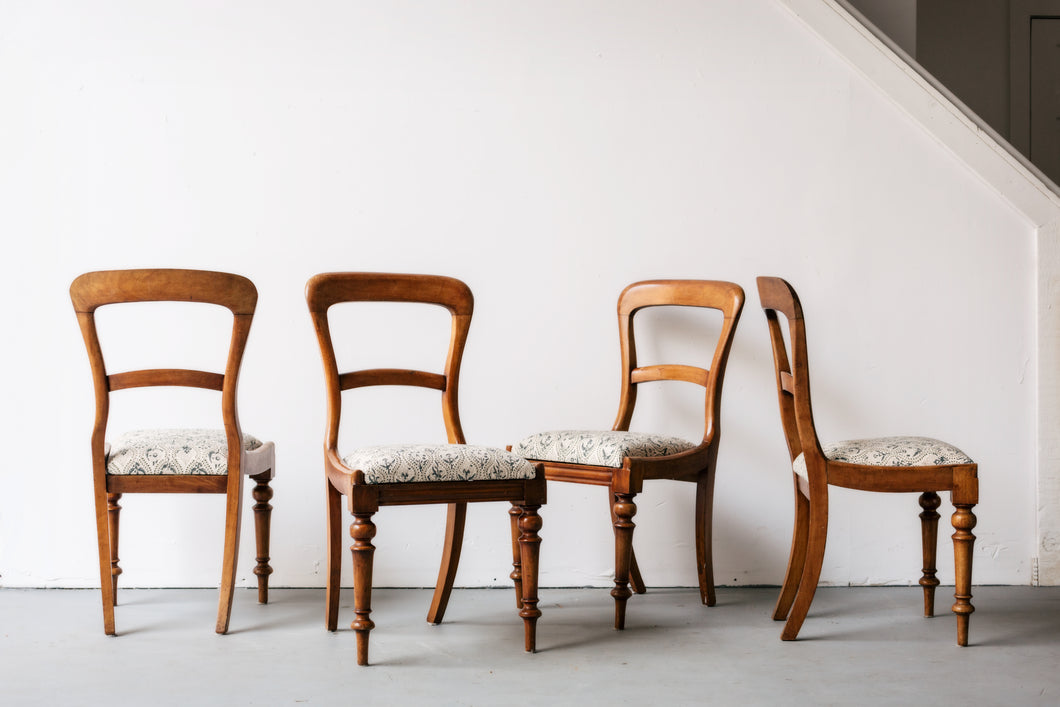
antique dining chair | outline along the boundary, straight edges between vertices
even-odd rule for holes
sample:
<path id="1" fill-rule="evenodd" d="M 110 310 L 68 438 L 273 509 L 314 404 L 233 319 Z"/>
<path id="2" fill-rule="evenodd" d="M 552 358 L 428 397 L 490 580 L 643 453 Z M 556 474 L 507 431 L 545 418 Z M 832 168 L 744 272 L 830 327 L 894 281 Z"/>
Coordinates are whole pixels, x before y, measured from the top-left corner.
<path id="1" fill-rule="evenodd" d="M 607 486 L 615 537 L 615 587 L 610 591 L 615 600 L 615 629 L 624 629 L 626 603 L 631 593 L 629 582 L 638 594 L 646 591 L 632 547 L 636 495 L 642 491 L 644 480 L 667 479 L 696 483 L 696 497 L 694 527 L 701 601 L 710 607 L 716 603 L 712 561 L 712 510 L 715 469 L 719 445 L 721 394 L 725 367 L 744 300 L 744 292 L 737 284 L 719 281 L 661 280 L 637 282 L 627 287 L 618 298 L 618 316 L 621 352 L 622 382 L 618 414 L 611 431 L 568 430 L 544 432 L 526 437 L 511 447 L 513 452 L 532 461 L 543 462 L 547 480 Z M 677 364 L 637 366 L 633 316 L 642 309 L 663 306 L 701 307 L 720 311 L 723 318 L 709 369 Z M 703 439 L 697 443 L 676 437 L 629 431 L 639 384 L 653 381 L 681 381 L 701 385 L 705 391 Z"/>
<path id="2" fill-rule="evenodd" d="M 268 602 L 269 544 L 272 490 L 268 483 L 274 476 L 274 445 L 241 432 L 236 406 L 238 375 L 258 295 L 251 281 L 241 276 L 216 272 L 168 269 L 140 269 L 84 273 L 73 281 L 70 292 L 88 354 L 94 383 L 96 410 L 91 446 L 95 508 L 105 633 L 113 635 L 118 576 L 121 572 L 118 555 L 120 500 L 125 493 L 217 493 L 226 495 L 225 531 L 216 632 L 228 631 L 236 576 L 244 474 L 256 481 L 253 491 L 257 548 L 256 567 L 259 603 Z M 224 306 L 233 313 L 233 326 L 224 373 L 185 369 L 150 369 L 108 373 L 97 330 L 95 311 L 102 306 L 136 302 L 191 302 Z M 107 443 L 109 405 L 111 392 L 154 386 L 181 386 L 220 391 L 223 429 L 153 429 L 128 432 Z"/>
<path id="3" fill-rule="evenodd" d="M 781 639 L 795 640 L 811 605 L 822 569 L 828 522 L 828 485 L 868 491 L 919 493 L 924 568 L 919 583 L 923 588 L 925 617 L 934 616 L 934 591 L 938 585 L 936 561 L 939 491 L 949 491 L 955 511 L 952 516 L 955 565 L 955 602 L 951 610 L 957 615 L 957 644 L 967 646 L 969 618 L 974 609 L 971 603 L 972 556 L 976 519 L 972 511 L 978 500 L 977 466 L 964 452 L 944 442 L 924 437 L 893 437 L 850 440 L 820 445 L 815 429 L 811 406 L 805 326 L 802 309 L 797 294 L 785 280 L 761 276 L 757 280 L 761 303 L 766 315 L 772 346 L 782 425 L 792 463 L 795 498 L 795 520 L 791 553 L 784 581 L 773 615 L 774 620 L 786 620 Z M 778 314 L 786 317 L 791 355 L 787 347 Z"/>
<path id="4" fill-rule="evenodd" d="M 442 276 L 370 273 L 326 273 L 313 276 L 307 283 L 306 298 L 322 355 L 327 395 L 327 417 L 324 446 L 328 551 L 326 590 L 326 626 L 331 632 L 337 629 L 341 572 L 341 497 L 345 494 L 353 520 L 351 524 L 355 620 L 350 624 L 356 635 L 358 665 L 368 664 L 369 632 L 375 627 L 370 618 L 375 527 L 371 517 L 383 505 L 449 504 L 443 558 L 435 593 L 427 618 L 430 623 L 441 623 L 451 591 L 459 557 L 468 501 L 508 501 L 511 505 L 511 523 L 517 530 L 518 555 L 515 560 L 516 604 L 524 623 L 525 650 L 536 650 L 536 623 L 539 616 L 537 582 L 541 520 L 537 511 L 547 498 L 543 470 L 504 450 L 465 444 L 458 409 L 459 370 L 473 311 L 473 294 L 462 281 Z M 366 369 L 340 373 L 327 312 L 333 305 L 351 302 L 417 303 L 442 306 L 451 314 L 450 339 L 443 373 L 397 369 Z M 338 450 L 342 391 L 380 385 L 421 387 L 441 391 L 442 415 L 449 444 L 417 444 L 363 447 L 341 454 Z M 374 334 L 358 331 L 355 335 L 366 340 Z"/>

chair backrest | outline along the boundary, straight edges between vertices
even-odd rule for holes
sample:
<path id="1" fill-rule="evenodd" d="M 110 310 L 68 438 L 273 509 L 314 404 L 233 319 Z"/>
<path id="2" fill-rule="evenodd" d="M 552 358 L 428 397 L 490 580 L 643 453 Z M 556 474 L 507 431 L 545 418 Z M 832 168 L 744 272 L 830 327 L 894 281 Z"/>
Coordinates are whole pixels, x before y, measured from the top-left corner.
<path id="1" fill-rule="evenodd" d="M 250 280 L 242 276 L 220 272 L 174 269 L 135 269 L 91 272 L 77 277 L 71 285 L 70 294 L 88 352 L 95 388 L 96 416 L 92 439 L 93 458 L 98 461 L 103 457 L 110 393 L 124 389 L 158 386 L 182 386 L 221 391 L 222 415 L 229 450 L 228 473 L 238 475 L 241 470 L 243 444 L 236 407 L 238 375 L 257 300 L 257 290 Z M 101 306 L 135 302 L 179 302 L 212 304 L 228 308 L 233 313 L 233 327 L 224 373 L 172 368 L 135 370 L 109 374 L 104 361 L 95 320 L 95 311 Z"/>
<path id="2" fill-rule="evenodd" d="M 824 458 L 815 429 L 811 404 L 805 327 L 802 308 L 798 296 L 789 283 L 777 277 L 758 277 L 757 282 L 761 304 L 766 316 L 772 347 L 782 425 L 792 462 L 801 454 L 818 459 Z M 783 315 L 787 321 L 790 346 L 790 357 L 778 315 Z"/>
<path id="3" fill-rule="evenodd" d="M 690 382 L 704 387 L 706 394 L 703 446 L 709 444 L 719 433 L 721 392 L 725 368 L 744 301 L 744 292 L 740 286 L 732 282 L 692 280 L 660 280 L 638 282 L 628 286 L 619 296 L 618 307 L 623 380 L 618 415 L 613 426 L 614 430 L 628 430 L 635 406 L 638 384 L 646 382 L 665 380 Z M 642 309 L 657 306 L 683 306 L 709 308 L 719 310 L 723 316 L 722 326 L 709 369 L 686 365 L 670 364 L 638 367 L 633 322 L 634 314 Z"/>
<path id="4" fill-rule="evenodd" d="M 473 310 L 473 295 L 465 283 L 450 277 L 425 275 L 345 272 L 317 274 L 309 280 L 306 287 L 306 300 L 318 339 L 324 366 L 327 398 L 326 450 L 337 451 L 342 392 L 355 388 L 384 385 L 398 385 L 429 388 L 441 391 L 443 416 L 449 443 L 465 443 L 458 410 L 458 387 L 460 366 Z M 394 302 L 440 305 L 451 313 L 450 341 L 443 373 L 401 369 L 368 369 L 343 372 L 339 371 L 328 319 L 328 309 L 333 305 L 348 302 Z"/>

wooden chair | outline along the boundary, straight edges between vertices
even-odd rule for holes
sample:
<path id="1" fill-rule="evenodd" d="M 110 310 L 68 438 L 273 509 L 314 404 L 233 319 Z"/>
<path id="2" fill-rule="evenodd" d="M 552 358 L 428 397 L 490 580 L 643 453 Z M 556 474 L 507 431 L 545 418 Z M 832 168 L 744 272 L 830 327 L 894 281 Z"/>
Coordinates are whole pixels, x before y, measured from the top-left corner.
<path id="1" fill-rule="evenodd" d="M 737 284 L 717 281 L 663 280 L 633 283 L 622 292 L 618 302 L 622 374 L 622 384 L 619 410 L 612 431 L 567 430 L 538 433 L 525 438 L 511 447 L 513 452 L 530 460 L 543 462 L 547 480 L 607 486 L 615 537 L 615 586 L 611 593 L 615 600 L 615 629 L 624 629 L 626 603 L 631 593 L 629 582 L 638 594 L 646 591 L 632 548 L 635 509 L 634 496 L 642 491 L 645 479 L 668 479 L 696 483 L 695 533 L 698 575 L 702 603 L 712 607 L 716 600 L 713 579 L 711 534 L 714 476 L 720 437 L 721 393 L 725 367 L 744 300 L 744 292 Z M 634 339 L 633 316 L 642 309 L 659 306 L 689 306 L 719 310 L 724 318 L 709 370 L 685 365 L 638 366 Z M 683 381 L 700 385 L 705 389 L 705 422 L 703 439 L 697 444 L 680 438 L 629 431 L 639 384 L 659 380 Z"/>
<path id="2" fill-rule="evenodd" d="M 326 626 L 333 632 L 337 627 L 341 570 L 341 495 L 346 495 L 352 520 L 355 619 L 350 626 L 356 632 L 358 665 L 368 665 L 369 632 L 375 627 L 370 618 L 375 527 L 371 518 L 383 505 L 449 504 L 445 545 L 436 591 L 427 618 L 430 623 L 441 623 L 453 584 L 460 552 L 467 502 L 504 500 L 512 504 L 511 521 L 519 549 L 515 561 L 516 605 L 524 622 L 525 650 L 536 650 L 536 623 L 539 615 L 537 590 L 540 518 L 537 511 L 547 498 L 543 470 L 503 450 L 465 444 L 458 411 L 459 371 L 473 309 L 473 295 L 465 284 L 452 278 L 422 275 L 361 273 L 329 273 L 313 276 L 307 283 L 306 298 L 322 354 L 327 394 L 327 421 L 324 448 L 324 466 L 327 482 L 328 570 L 326 596 Z M 451 313 L 451 337 L 443 374 L 412 370 L 372 369 L 339 373 L 327 312 L 332 305 L 347 302 L 401 302 L 440 305 Z M 366 447 L 341 457 L 337 447 L 343 390 L 380 385 L 405 385 L 441 391 L 442 413 L 449 444 Z"/>
<path id="3" fill-rule="evenodd" d="M 90 360 L 96 399 L 96 413 L 91 445 L 99 558 L 105 633 L 115 634 L 114 612 L 118 577 L 121 572 L 118 555 L 120 499 L 124 493 L 226 493 L 225 534 L 216 632 L 228 631 L 236 575 L 244 474 L 257 482 L 253 490 L 257 548 L 258 601 L 268 602 L 269 544 L 272 490 L 268 483 L 274 476 L 274 445 L 241 433 L 236 407 L 238 374 L 257 300 L 257 292 L 250 280 L 237 275 L 204 271 L 155 269 L 93 272 L 78 276 L 69 289 Z M 94 312 L 101 306 L 124 303 L 160 301 L 205 303 L 224 306 L 233 313 L 233 328 L 224 374 L 184 369 L 155 369 L 108 373 L 97 332 Z M 150 386 L 185 386 L 220 391 L 223 429 L 140 430 L 122 435 L 110 444 L 106 442 L 110 394 L 116 391 Z"/>
<path id="4" fill-rule="evenodd" d="M 974 609 L 971 603 L 971 579 L 975 518 L 972 509 L 978 501 L 977 465 L 961 450 L 938 440 L 920 437 L 895 437 L 853 440 L 820 445 L 815 429 L 811 406 L 805 326 L 801 305 L 793 288 L 783 279 L 759 276 L 757 282 L 771 337 L 782 424 L 792 463 L 795 494 L 795 521 L 791 554 L 782 590 L 773 614 L 774 620 L 786 620 L 782 640 L 795 640 L 812 602 L 822 569 L 828 521 L 828 485 L 880 492 L 915 492 L 920 494 L 923 558 L 922 579 L 925 617 L 933 616 L 936 579 L 936 553 L 940 498 L 937 491 L 949 491 L 955 511 L 952 517 L 956 575 L 954 612 L 957 616 L 957 644 L 967 646 L 969 618 Z M 785 344 L 778 313 L 787 319 L 791 356 Z"/>

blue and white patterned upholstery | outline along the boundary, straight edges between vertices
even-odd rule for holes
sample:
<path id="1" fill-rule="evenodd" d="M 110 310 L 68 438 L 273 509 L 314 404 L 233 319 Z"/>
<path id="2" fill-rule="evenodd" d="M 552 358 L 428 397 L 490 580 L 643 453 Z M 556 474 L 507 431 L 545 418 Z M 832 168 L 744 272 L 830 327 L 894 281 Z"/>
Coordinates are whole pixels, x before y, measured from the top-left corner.
<path id="1" fill-rule="evenodd" d="M 947 443 L 931 438 L 908 436 L 889 437 L 851 440 L 822 444 L 822 450 L 826 458 L 830 460 L 869 466 L 886 467 L 908 467 L 968 464 L 973 463 L 972 459 L 959 449 Z M 807 475 L 804 456 L 800 454 L 793 463 L 793 470 L 802 477 Z"/>
<path id="2" fill-rule="evenodd" d="M 535 467 L 521 457 L 497 448 L 473 445 L 451 444 L 379 445 L 358 449 L 343 458 L 343 463 L 352 470 L 361 470 L 367 484 L 528 479 L 535 477 Z"/>
<path id="3" fill-rule="evenodd" d="M 155 429 L 129 432 L 120 436 L 111 446 L 107 455 L 107 473 L 113 475 L 226 475 L 228 471 L 228 449 L 224 429 Z M 259 449 L 263 446 L 261 441 L 251 435 L 243 434 L 244 448 L 248 451 Z"/>
<path id="4" fill-rule="evenodd" d="M 543 432 L 526 437 L 513 446 L 512 452 L 528 459 L 574 464 L 621 468 L 626 457 L 662 457 L 693 449 L 698 445 L 681 438 L 644 433 L 621 431 L 601 431 L 565 430 Z"/>

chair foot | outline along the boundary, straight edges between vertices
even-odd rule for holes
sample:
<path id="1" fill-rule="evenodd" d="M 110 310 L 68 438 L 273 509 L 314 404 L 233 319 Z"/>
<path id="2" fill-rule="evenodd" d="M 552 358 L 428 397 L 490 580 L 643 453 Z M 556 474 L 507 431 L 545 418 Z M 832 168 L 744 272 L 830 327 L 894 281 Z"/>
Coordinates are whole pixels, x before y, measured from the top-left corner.
<path id="1" fill-rule="evenodd" d="M 357 664 L 360 666 L 368 666 L 369 631 L 375 626 L 371 621 L 367 622 L 372 625 L 367 628 L 361 629 L 355 629 L 356 636 Z"/>
<path id="2" fill-rule="evenodd" d="M 957 627 L 958 631 L 957 645 L 961 647 L 967 647 L 968 643 L 969 628 L 970 618 L 970 614 L 957 614 Z"/>

